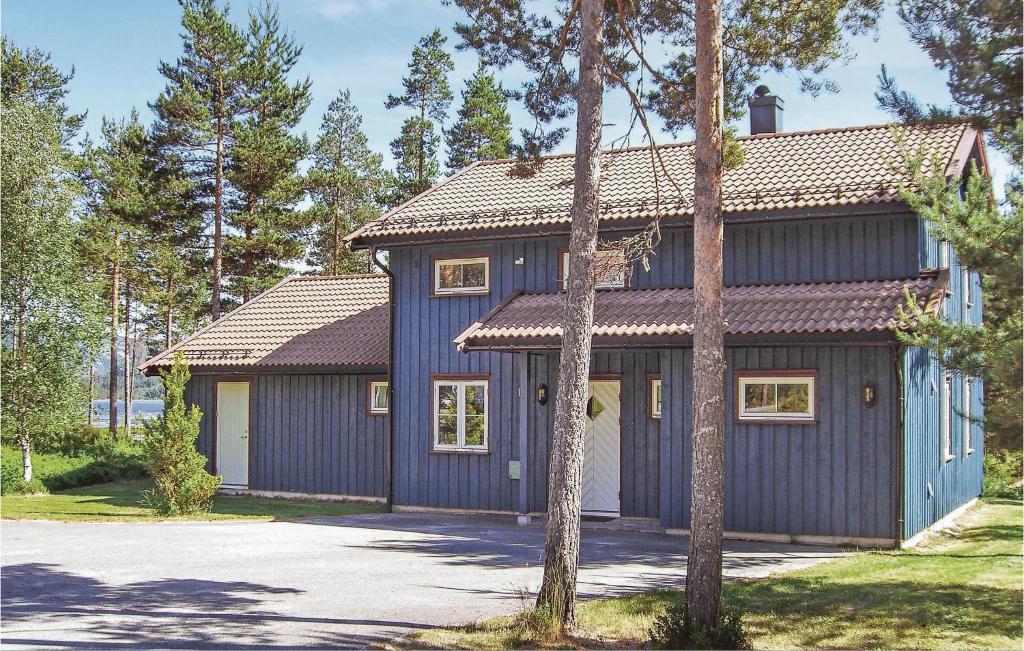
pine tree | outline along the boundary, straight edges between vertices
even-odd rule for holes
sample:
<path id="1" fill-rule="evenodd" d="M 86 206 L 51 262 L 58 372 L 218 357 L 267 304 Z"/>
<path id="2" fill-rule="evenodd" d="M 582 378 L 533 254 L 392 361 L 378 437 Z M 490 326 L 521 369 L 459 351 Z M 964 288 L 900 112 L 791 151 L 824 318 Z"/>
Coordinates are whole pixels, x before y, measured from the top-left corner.
<path id="1" fill-rule="evenodd" d="M 84 176 L 89 189 L 88 214 L 84 224 L 85 237 L 82 244 L 96 273 L 105 276 L 105 301 L 109 318 L 110 374 L 109 398 L 110 402 L 110 435 L 116 437 L 118 416 L 118 381 L 124 390 L 126 403 L 130 401 L 130 333 L 132 312 L 139 307 L 132 303 L 132 287 L 146 281 L 139 268 L 142 243 L 147 240 L 145 224 L 151 205 L 152 170 L 150 163 L 148 133 L 134 110 L 128 120 L 116 121 L 104 119 L 101 126 L 102 142 L 98 147 L 88 146 L 89 168 Z M 125 404 L 124 421 L 128 425 L 130 405 Z M 125 345 L 125 354 L 121 356 L 118 350 L 119 340 Z M 124 360 L 125 367 L 119 372 L 119 357 Z M 123 373 L 125 380 L 118 380 Z"/>
<path id="2" fill-rule="evenodd" d="M 0 229 L 4 255 L 0 256 L 0 332 L 3 390 L 0 394 L 0 426 L 5 440 L 16 442 L 22 448 L 23 480 L 32 481 L 32 447 L 80 425 L 86 401 L 84 382 L 89 358 L 98 347 L 101 325 L 95 302 L 95 291 L 76 243 L 80 236 L 75 207 L 82 193 L 77 177 L 81 163 L 68 145 L 81 126 L 83 116 L 71 114 L 63 103 L 73 72 L 65 74 L 51 64 L 48 55 L 38 50 L 23 50 L 2 38 L 0 107 L 3 121 L 0 139 L 0 205 L 4 206 Z"/>
<path id="3" fill-rule="evenodd" d="M 236 233 L 228 236 L 225 249 L 230 292 L 244 302 L 276 283 L 290 271 L 283 263 L 300 258 L 304 252 L 303 236 L 308 224 L 307 214 L 296 207 L 306 191 L 297 166 L 309 150 L 305 138 L 291 134 L 310 103 L 310 79 L 290 84 L 287 77 L 303 51 L 291 35 L 282 31 L 277 10 L 267 2 L 257 11 L 251 13 L 242 75 L 245 94 L 242 101 L 246 116 L 232 125 L 235 141 L 230 150 L 232 165 L 226 176 L 238 192 L 229 204 L 230 222 Z"/>
<path id="4" fill-rule="evenodd" d="M 448 149 L 447 167 L 452 171 L 456 171 L 476 161 L 508 158 L 511 150 L 511 120 L 508 110 L 508 97 L 493 75 L 487 72 L 482 60 L 475 74 L 467 82 L 467 86 L 462 92 L 462 105 L 459 110 L 457 121 L 446 134 Z"/>
<path id="5" fill-rule="evenodd" d="M 386 108 L 406 107 L 415 110 L 416 114 L 403 123 L 401 135 L 391 143 L 391 150 L 396 162 L 396 170 L 398 195 L 393 199 L 394 203 L 399 203 L 428 189 L 435 181 L 439 173 L 439 165 L 436 159 L 440 138 L 436 124 L 444 120 L 448 106 L 453 98 L 446 75 L 454 69 L 454 62 L 444 47 L 447 40 L 437 28 L 431 34 L 424 36 L 414 48 L 409 66 L 409 75 L 403 78 L 404 93 L 398 96 L 390 95 L 385 102 Z"/>
<path id="6" fill-rule="evenodd" d="M 925 50 L 937 67 L 948 72 L 947 85 L 956 109 L 932 105 L 924 107 L 910 94 L 900 91 L 884 66 L 880 75 L 881 88 L 876 96 L 882 108 L 887 109 L 903 122 L 940 121 L 969 118 L 978 129 L 987 131 L 993 144 L 1008 153 L 1018 165 L 1021 160 L 1020 122 L 1024 116 L 1021 99 L 1024 88 L 1024 25 L 1024 5 L 1018 0 L 899 0 L 896 4 L 897 10 L 913 41 Z"/>
<path id="7" fill-rule="evenodd" d="M 380 215 L 377 198 L 384 185 L 381 155 L 371 152 L 362 129 L 362 117 L 352 102 L 349 90 L 344 90 L 333 100 L 323 118 L 319 137 L 313 148 L 313 167 L 309 170 L 307 182 L 314 204 L 310 210 L 314 225 L 311 236 L 308 264 L 329 275 L 360 272 L 368 270 L 368 255 L 364 252 L 353 252 L 343 245 L 342 237 Z"/>
<path id="8" fill-rule="evenodd" d="M 901 0 L 896 7 L 913 40 L 927 52 L 937 67 L 948 71 L 948 85 L 954 106 L 922 105 L 916 98 L 900 89 L 884 67 L 879 76 L 878 104 L 903 122 L 924 124 L 969 120 L 976 128 L 987 130 L 989 141 L 1010 158 L 1014 166 L 1002 204 L 993 201 L 990 183 L 973 173 L 965 179 L 923 176 L 915 152 L 907 152 L 918 190 L 904 193 L 903 199 L 926 221 L 932 235 L 950 243 L 962 265 L 982 276 L 984 323 L 977 325 L 951 323 L 909 308 L 903 342 L 927 348 L 948 369 L 985 380 L 985 429 L 989 442 L 1017 451 L 1021 448 L 1022 407 L 1020 398 L 1024 374 L 1022 370 L 1021 269 L 1022 186 L 1020 172 L 1024 134 L 1021 99 L 1024 50 L 1022 43 L 1022 6 L 1020 2 L 973 0 L 965 2 Z"/>
<path id="9" fill-rule="evenodd" d="M 197 329 L 208 310 L 209 280 L 203 233 L 204 206 L 199 185 L 190 177 L 181 162 L 172 152 L 154 147 L 151 153 L 153 175 L 152 206 L 147 225 L 149 236 L 146 243 L 143 264 L 144 272 L 151 280 L 142 299 L 147 309 L 142 316 L 150 352 L 168 348 L 180 337 Z"/>
<path id="10" fill-rule="evenodd" d="M 246 90 L 244 70 L 247 38 L 229 20 L 227 7 L 221 10 L 213 0 L 181 0 L 184 54 L 174 63 L 160 62 L 159 71 L 168 80 L 165 89 L 151 106 L 158 118 L 155 134 L 158 143 L 181 160 L 193 179 L 202 183 L 207 195 L 208 209 L 212 216 L 212 249 L 211 314 L 215 320 L 221 313 L 223 239 L 225 222 L 224 207 L 228 190 L 224 175 L 229 165 L 228 153 L 234 142 L 233 129 L 248 108 L 244 104 Z"/>

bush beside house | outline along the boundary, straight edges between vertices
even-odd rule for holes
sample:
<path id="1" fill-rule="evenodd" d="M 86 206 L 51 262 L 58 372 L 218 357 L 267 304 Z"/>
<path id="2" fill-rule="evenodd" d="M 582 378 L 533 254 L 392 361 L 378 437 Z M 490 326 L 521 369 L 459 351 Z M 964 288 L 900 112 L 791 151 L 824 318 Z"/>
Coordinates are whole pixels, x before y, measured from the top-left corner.
<path id="1" fill-rule="evenodd" d="M 195 443 L 200 433 L 201 410 L 194 406 L 187 408 L 183 395 L 191 374 L 180 351 L 175 357 L 170 371 L 162 374 L 166 392 L 163 415 L 144 424 L 143 447 L 147 463 L 154 485 L 153 490 L 144 492 L 144 501 L 162 515 L 179 516 L 209 511 L 216 491 L 221 482 L 221 477 L 209 474 L 205 469 L 208 459 L 197 451 Z"/>

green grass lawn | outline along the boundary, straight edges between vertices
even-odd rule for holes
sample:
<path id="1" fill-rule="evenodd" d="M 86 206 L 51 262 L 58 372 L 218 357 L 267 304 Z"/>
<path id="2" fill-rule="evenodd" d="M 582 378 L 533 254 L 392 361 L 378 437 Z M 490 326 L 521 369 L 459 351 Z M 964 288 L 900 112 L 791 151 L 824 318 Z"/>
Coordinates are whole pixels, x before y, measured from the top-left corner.
<path id="1" fill-rule="evenodd" d="M 746 580 L 727 584 L 723 593 L 727 606 L 743 612 L 743 622 L 755 648 L 894 648 L 949 649 L 975 648 L 1022 649 L 1022 507 L 1019 502 L 987 500 L 964 515 L 956 526 L 914 550 L 865 552 L 802 570 L 758 580 Z M 584 647 L 624 648 L 644 646 L 651 623 L 670 603 L 684 599 L 681 591 L 658 592 L 582 603 L 578 608 L 579 636 L 571 639 L 544 639 L 526 614 L 504 617 L 464 627 L 423 631 L 407 642 L 411 646 L 453 648 Z"/>
<path id="2" fill-rule="evenodd" d="M 166 519 L 141 503 L 141 491 L 151 486 L 145 479 L 88 486 L 50 494 L 34 495 L 3 495 L 0 499 L 0 516 L 10 519 L 38 519 L 68 521 L 142 521 Z M 293 500 L 217 495 L 211 513 L 180 519 L 205 520 L 273 520 L 349 515 L 381 511 L 380 505 L 351 502 L 333 502 L 306 500 Z"/>

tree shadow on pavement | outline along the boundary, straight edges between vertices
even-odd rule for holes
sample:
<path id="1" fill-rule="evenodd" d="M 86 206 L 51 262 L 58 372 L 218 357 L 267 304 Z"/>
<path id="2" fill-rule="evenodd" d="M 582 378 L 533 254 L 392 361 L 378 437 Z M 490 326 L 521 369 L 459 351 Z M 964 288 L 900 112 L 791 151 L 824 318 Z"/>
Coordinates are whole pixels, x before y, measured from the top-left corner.
<path id="1" fill-rule="evenodd" d="M 58 565 L 28 563 L 3 567 L 0 576 L 4 645 L 47 646 L 78 648 L 126 647 L 131 648 L 293 648 L 297 646 L 339 648 L 366 648 L 389 638 L 392 630 L 423 627 L 414 623 L 314 617 L 289 614 L 280 604 L 286 598 L 301 594 L 302 590 L 246 582 L 193 579 L 164 579 L 117 585 L 62 570 Z M 282 633 L 282 626 L 301 632 L 301 641 Z M 352 627 L 368 626 L 366 634 L 352 633 Z M 56 637 L 39 633 L 60 631 Z"/>

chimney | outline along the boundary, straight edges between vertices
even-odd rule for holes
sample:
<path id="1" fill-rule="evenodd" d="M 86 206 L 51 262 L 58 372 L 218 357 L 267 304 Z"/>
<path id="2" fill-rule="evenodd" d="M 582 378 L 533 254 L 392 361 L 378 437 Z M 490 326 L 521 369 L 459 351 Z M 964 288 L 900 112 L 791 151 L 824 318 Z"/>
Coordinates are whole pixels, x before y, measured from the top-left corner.
<path id="1" fill-rule="evenodd" d="M 753 95 L 748 101 L 750 116 L 750 131 L 751 135 L 766 133 L 775 133 L 783 131 L 782 115 L 784 108 L 784 103 L 782 99 L 772 94 L 769 88 L 764 85 L 759 85 L 754 91 Z"/>

